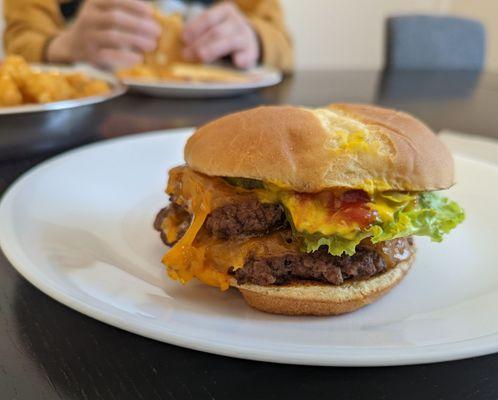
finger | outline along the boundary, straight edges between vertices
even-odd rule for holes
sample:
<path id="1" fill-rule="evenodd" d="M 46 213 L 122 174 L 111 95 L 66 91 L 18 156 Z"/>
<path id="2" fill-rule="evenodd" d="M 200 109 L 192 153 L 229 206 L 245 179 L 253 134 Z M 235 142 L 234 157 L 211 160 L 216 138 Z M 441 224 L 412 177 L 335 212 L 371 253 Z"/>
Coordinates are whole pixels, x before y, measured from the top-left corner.
<path id="1" fill-rule="evenodd" d="M 155 39 L 148 37 L 117 30 L 99 30 L 101 31 L 96 31 L 92 38 L 94 43 L 99 47 L 106 48 L 123 49 L 121 48 L 129 49 L 133 49 L 143 53 L 151 51 L 155 49 L 157 43 Z"/>
<path id="2" fill-rule="evenodd" d="M 104 29 L 112 28 L 132 33 L 137 33 L 146 36 L 157 38 L 161 33 L 161 27 L 151 16 L 139 17 L 119 9 L 115 9 L 100 13 L 97 17 L 97 27 Z"/>
<path id="3" fill-rule="evenodd" d="M 238 49 L 237 46 L 241 44 L 240 35 L 237 35 L 237 26 L 232 20 L 228 19 L 223 22 L 213 27 L 194 42 L 191 46 L 187 46 L 184 50 L 183 56 L 188 60 L 199 59 L 205 62 L 209 62 L 228 54 L 226 51 L 230 52 Z"/>
<path id="4" fill-rule="evenodd" d="M 237 52 L 232 56 L 233 63 L 236 67 L 246 69 L 254 67 L 256 65 L 258 57 L 256 50 L 249 49 L 245 49 Z"/>
<path id="5" fill-rule="evenodd" d="M 100 49 L 97 53 L 94 64 L 101 67 L 115 69 L 113 68 L 127 67 L 135 65 L 140 63 L 143 61 L 143 57 L 141 54 L 134 52 L 130 50 L 116 49 Z"/>
<path id="6" fill-rule="evenodd" d="M 136 0 L 94 0 L 94 4 L 102 10 L 110 10 L 119 9 L 123 10 L 140 17 L 152 16 L 154 11 L 153 7 L 148 3 L 144 1 Z"/>
<path id="7" fill-rule="evenodd" d="M 201 46 L 194 49 L 195 58 L 205 63 L 210 63 L 219 59 L 223 57 L 231 54 L 239 47 L 240 43 L 237 37 L 225 37 L 217 40 L 206 43 Z"/>
<path id="8" fill-rule="evenodd" d="M 183 30 L 182 37 L 186 44 L 191 44 L 199 38 L 202 34 L 206 32 L 214 26 L 219 24 L 229 16 L 233 8 L 229 3 L 223 3 L 213 7 L 204 12 L 188 23 Z"/>

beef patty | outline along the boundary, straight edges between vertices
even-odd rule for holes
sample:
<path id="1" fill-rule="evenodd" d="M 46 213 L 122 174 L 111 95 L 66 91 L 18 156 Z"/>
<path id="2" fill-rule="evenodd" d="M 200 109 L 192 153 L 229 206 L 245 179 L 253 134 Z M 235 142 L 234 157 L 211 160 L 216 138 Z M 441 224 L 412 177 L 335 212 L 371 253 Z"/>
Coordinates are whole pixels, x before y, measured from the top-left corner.
<path id="1" fill-rule="evenodd" d="M 261 203 L 256 199 L 251 199 L 243 202 L 225 205 L 215 209 L 207 216 L 204 226 L 207 232 L 216 237 L 223 239 L 229 239 L 233 237 L 248 236 L 263 236 L 275 231 L 288 227 L 288 223 L 282 206 L 278 204 Z M 164 219 L 168 216 L 172 216 L 181 221 L 181 228 L 179 234 L 179 238 L 184 234 L 190 223 L 191 217 L 187 211 L 173 202 L 167 207 L 162 209 L 156 217 L 154 224 L 154 228 L 162 233 L 161 227 Z M 163 233 L 161 237 L 168 246 L 174 243 L 168 243 Z"/>
<path id="2" fill-rule="evenodd" d="M 205 224 L 206 230 L 211 234 L 219 238 L 226 239 L 236 236 L 263 236 L 288 226 L 283 207 L 278 204 L 261 203 L 256 199 L 252 199 L 240 203 L 228 204 L 214 210 L 207 218 Z"/>
<path id="3" fill-rule="evenodd" d="M 238 284 L 250 283 L 263 286 L 272 285 L 281 285 L 293 280 L 300 279 L 317 281 L 339 285 L 347 279 L 360 277 L 367 278 L 385 270 L 386 264 L 382 257 L 374 249 L 366 248 L 359 248 L 353 256 L 344 255 L 339 257 L 330 255 L 324 248 L 312 253 L 292 254 L 276 257 L 252 257 L 246 260 L 243 267 L 233 272 Z"/>
<path id="4" fill-rule="evenodd" d="M 192 218 L 191 214 L 189 213 L 182 207 L 173 202 L 170 205 L 160 210 L 155 219 L 153 225 L 156 230 L 160 232 L 161 239 L 166 245 L 171 246 L 184 235 L 190 225 Z M 178 222 L 178 227 L 177 240 L 169 241 L 162 229 L 162 225 L 165 218 L 168 217 L 172 218 Z"/>

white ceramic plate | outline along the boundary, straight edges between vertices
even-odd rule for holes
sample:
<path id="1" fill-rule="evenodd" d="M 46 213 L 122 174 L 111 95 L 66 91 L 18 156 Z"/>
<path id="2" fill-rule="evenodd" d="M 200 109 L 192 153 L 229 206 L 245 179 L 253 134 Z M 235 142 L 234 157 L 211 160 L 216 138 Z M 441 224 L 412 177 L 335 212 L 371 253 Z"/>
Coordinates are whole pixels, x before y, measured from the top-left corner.
<path id="1" fill-rule="evenodd" d="M 454 152 L 465 155 L 469 157 L 496 164 L 498 165 L 498 141 L 494 139 L 447 130 L 442 130 L 439 134 L 440 139 Z"/>
<path id="2" fill-rule="evenodd" d="M 201 98 L 222 97 L 236 95 L 271 86 L 278 84 L 282 79 L 282 74 L 277 70 L 267 67 L 260 67 L 254 69 L 247 73 L 251 80 L 243 83 L 219 83 L 185 82 L 150 81 L 127 78 L 121 81 L 134 91 L 158 97 L 191 98 Z"/>
<path id="3" fill-rule="evenodd" d="M 91 96 L 75 99 L 53 102 L 42 104 L 28 104 L 19 106 L 5 107 L 0 107 L 0 115 L 9 115 L 25 113 L 42 112 L 67 109 L 100 103 L 117 97 L 125 93 L 127 88 L 116 78 L 111 74 L 98 70 L 87 65 L 63 66 L 37 64 L 33 64 L 34 67 L 44 71 L 59 71 L 64 73 L 78 72 L 82 72 L 93 78 L 104 80 L 110 84 L 111 90 L 107 93 L 101 95 Z"/>
<path id="4" fill-rule="evenodd" d="M 295 364 L 364 366 L 375 365 L 394 365 L 443 361 L 491 353 L 498 350 L 498 247 L 495 242 L 498 223 L 498 167 L 463 157 L 456 157 L 458 185 L 448 193 L 467 210 L 468 219 L 441 244 L 418 239 L 419 254 L 415 267 L 400 285 L 379 301 L 357 312 L 338 317 L 290 317 L 270 315 L 250 309 L 235 290 L 224 292 L 194 282 L 185 286 L 167 279 L 160 261 L 165 249 L 151 226 L 155 213 L 167 200 L 163 193 L 167 169 L 182 162 L 182 149 L 189 130 L 149 134 L 108 141 L 69 152 L 42 164 L 20 178 L 8 191 L 0 206 L 0 242 L 5 254 L 22 275 L 50 296 L 85 314 L 107 323 L 144 336 L 186 347 L 235 357 Z"/>

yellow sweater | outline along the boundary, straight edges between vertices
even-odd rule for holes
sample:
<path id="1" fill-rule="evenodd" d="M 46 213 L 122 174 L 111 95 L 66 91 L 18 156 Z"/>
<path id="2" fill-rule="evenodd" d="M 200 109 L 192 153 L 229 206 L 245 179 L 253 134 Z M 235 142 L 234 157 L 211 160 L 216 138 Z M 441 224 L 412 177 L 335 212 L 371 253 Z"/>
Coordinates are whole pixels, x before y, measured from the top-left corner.
<path id="1" fill-rule="evenodd" d="M 6 28 L 4 34 L 4 44 L 7 53 L 21 55 L 31 62 L 38 62 L 43 61 L 46 47 L 50 40 L 64 28 L 64 20 L 58 5 L 64 0 L 4 0 L 4 11 L 6 23 Z M 263 64 L 274 66 L 284 71 L 291 71 L 293 64 L 293 51 L 291 41 L 286 28 L 283 14 L 279 0 L 233 0 L 247 17 L 260 37 L 262 48 L 262 58 Z"/>

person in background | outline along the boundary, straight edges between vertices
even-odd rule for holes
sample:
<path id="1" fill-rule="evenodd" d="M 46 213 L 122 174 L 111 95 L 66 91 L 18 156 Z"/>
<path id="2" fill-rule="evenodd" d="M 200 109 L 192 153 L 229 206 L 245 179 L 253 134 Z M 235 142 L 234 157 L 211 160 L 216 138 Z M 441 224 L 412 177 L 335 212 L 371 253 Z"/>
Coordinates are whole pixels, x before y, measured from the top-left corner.
<path id="1" fill-rule="evenodd" d="M 229 57 L 237 68 L 249 68 L 261 63 L 287 71 L 291 70 L 293 61 L 291 41 L 286 30 L 282 11 L 278 0 L 263 0 L 203 1 L 199 2 L 172 0 L 149 2 L 138 0 L 87 0 L 83 1 L 39 0 L 4 0 L 6 27 L 4 35 L 6 53 L 21 55 L 31 62 L 67 63 L 86 62 L 109 69 L 131 66 L 142 61 L 144 54 L 155 49 L 161 29 L 153 16 L 153 3 L 167 12 L 181 12 L 186 20 L 182 34 L 183 44 L 183 57 L 188 61 L 210 63 L 222 58 Z"/>

